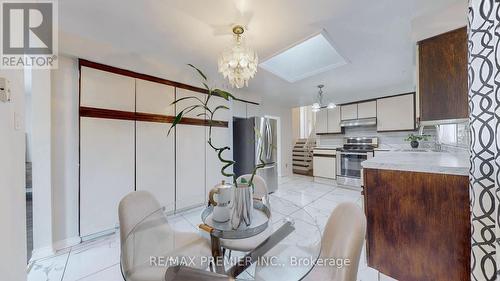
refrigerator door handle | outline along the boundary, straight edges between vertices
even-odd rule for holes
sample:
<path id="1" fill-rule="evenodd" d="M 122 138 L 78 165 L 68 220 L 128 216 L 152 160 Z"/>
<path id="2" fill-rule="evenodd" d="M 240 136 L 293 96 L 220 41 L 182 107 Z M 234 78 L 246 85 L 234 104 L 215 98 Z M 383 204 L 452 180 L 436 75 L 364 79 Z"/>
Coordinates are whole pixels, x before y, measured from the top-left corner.
<path id="1" fill-rule="evenodd" d="M 273 140 L 272 133 L 272 127 L 271 127 L 269 119 L 266 119 L 267 133 L 267 139 L 268 137 L 267 143 L 268 147 L 267 148 L 266 158 L 269 159 L 272 155 Z"/>

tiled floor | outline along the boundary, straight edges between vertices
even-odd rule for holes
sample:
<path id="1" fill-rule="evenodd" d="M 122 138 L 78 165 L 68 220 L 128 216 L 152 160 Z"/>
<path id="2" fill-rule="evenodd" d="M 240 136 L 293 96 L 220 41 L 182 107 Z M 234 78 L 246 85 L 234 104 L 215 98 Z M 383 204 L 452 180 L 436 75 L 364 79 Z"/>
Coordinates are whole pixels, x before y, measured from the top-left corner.
<path id="1" fill-rule="evenodd" d="M 108 281 L 123 280 L 120 272 L 119 261 L 119 240 L 118 233 L 92 241 L 89 241 L 60 252 L 55 256 L 34 262 L 30 268 L 28 276 L 28 281 L 77 281 Z M 293 217 L 294 213 L 298 214 L 301 207 L 308 212 L 319 226 L 322 231 L 329 215 L 339 203 L 347 201 L 354 202 L 362 208 L 363 202 L 360 192 L 312 182 L 312 178 L 300 176 L 293 176 L 280 179 L 280 183 L 278 191 L 271 195 L 273 219 L 277 220 L 281 217 L 289 215 Z M 169 216 L 169 222 L 175 229 L 180 231 L 198 233 L 197 225 L 201 222 L 200 216 L 201 208 L 196 208 L 182 213 Z M 362 259 L 359 267 L 358 280 L 363 281 L 389 281 L 393 279 L 384 276 L 366 265 L 365 253 L 363 248 Z M 287 201 L 292 201 L 295 205 L 287 204 Z"/>

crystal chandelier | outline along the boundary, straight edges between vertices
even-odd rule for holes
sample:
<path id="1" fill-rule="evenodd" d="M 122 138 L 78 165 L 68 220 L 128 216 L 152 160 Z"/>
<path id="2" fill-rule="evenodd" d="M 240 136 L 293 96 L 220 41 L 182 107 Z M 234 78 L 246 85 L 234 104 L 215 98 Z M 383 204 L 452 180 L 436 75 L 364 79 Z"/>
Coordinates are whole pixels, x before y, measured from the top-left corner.
<path id="1" fill-rule="evenodd" d="M 223 52 L 218 62 L 218 71 L 223 74 L 224 78 L 228 79 L 232 87 L 241 88 L 248 85 L 248 81 L 256 75 L 258 63 L 258 55 L 252 50 L 243 44 L 242 35 L 245 31 L 243 26 L 237 25 L 232 30 L 235 36 L 235 43 L 233 47 Z"/>
<path id="2" fill-rule="evenodd" d="M 322 107 L 324 107 L 323 104 L 323 90 L 324 85 L 318 85 L 319 92 L 318 93 L 318 102 L 314 103 L 312 106 L 312 112 L 319 112 Z M 332 102 L 331 102 L 326 106 L 328 109 L 332 109 L 336 107 L 336 104 Z"/>

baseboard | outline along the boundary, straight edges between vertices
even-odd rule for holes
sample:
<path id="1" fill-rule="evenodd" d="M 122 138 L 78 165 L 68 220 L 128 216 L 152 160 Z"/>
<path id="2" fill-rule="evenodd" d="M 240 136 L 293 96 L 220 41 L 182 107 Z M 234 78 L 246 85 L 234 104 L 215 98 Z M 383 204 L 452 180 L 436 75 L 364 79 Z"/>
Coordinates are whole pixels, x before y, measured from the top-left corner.
<path id="1" fill-rule="evenodd" d="M 55 254 L 55 250 L 53 249 L 53 245 L 50 245 L 45 247 L 34 249 L 33 248 L 32 255 L 30 261 L 38 260 L 41 259 L 52 256 Z"/>
<path id="2" fill-rule="evenodd" d="M 57 241 L 54 243 L 53 244 L 53 248 L 56 252 L 57 251 L 67 248 L 77 245 L 81 242 L 81 238 L 78 236 L 74 237 L 71 237 L 63 240 Z"/>
<path id="3" fill-rule="evenodd" d="M 322 184 L 333 185 L 337 185 L 337 183 L 335 179 L 331 179 L 318 177 L 314 177 L 314 182 L 320 183 Z"/>

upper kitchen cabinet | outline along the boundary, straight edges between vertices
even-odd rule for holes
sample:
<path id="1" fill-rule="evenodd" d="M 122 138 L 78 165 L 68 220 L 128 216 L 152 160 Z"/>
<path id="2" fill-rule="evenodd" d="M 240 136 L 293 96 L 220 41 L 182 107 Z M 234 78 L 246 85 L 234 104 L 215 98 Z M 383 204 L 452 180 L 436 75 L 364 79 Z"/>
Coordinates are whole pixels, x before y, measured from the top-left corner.
<path id="1" fill-rule="evenodd" d="M 135 79 L 130 77 L 96 69 L 82 66 L 80 76 L 81 82 L 80 87 L 80 105 L 83 107 L 89 107 L 114 110 L 134 112 L 135 108 Z"/>
<path id="2" fill-rule="evenodd" d="M 341 120 L 349 120 L 358 119 L 358 104 L 348 104 L 350 105 L 345 105 L 341 106 Z"/>
<path id="3" fill-rule="evenodd" d="M 425 121 L 468 118 L 468 94 L 467 85 L 468 81 L 467 66 L 467 31 L 465 27 L 418 42 L 419 50 L 419 92 L 421 120 Z"/>
<path id="4" fill-rule="evenodd" d="M 416 121 L 415 108 L 415 93 L 407 94 L 389 97 L 377 99 L 376 111 L 377 117 L 377 132 L 392 131 L 398 131 L 415 130 Z"/>
<path id="5" fill-rule="evenodd" d="M 327 132 L 330 133 L 341 133 L 342 129 L 340 125 L 341 114 L 341 110 L 340 107 L 336 107 L 332 109 L 327 109 Z"/>
<path id="6" fill-rule="evenodd" d="M 149 81 L 137 79 L 136 82 L 136 112 L 145 113 L 164 115 L 175 115 L 175 106 L 171 104 L 175 98 L 175 91 L 174 87 L 167 85 Z"/>
<path id="7" fill-rule="evenodd" d="M 319 134 L 324 134 L 328 133 L 328 110 L 326 109 L 321 109 L 320 111 L 316 112 L 316 133 Z"/>
<path id="8" fill-rule="evenodd" d="M 357 111 L 358 109 L 357 115 L 358 113 L 358 119 L 367 118 L 373 118 L 377 116 L 376 108 L 376 101 L 370 101 L 366 102 L 362 102 L 357 104 L 358 106 Z"/>

